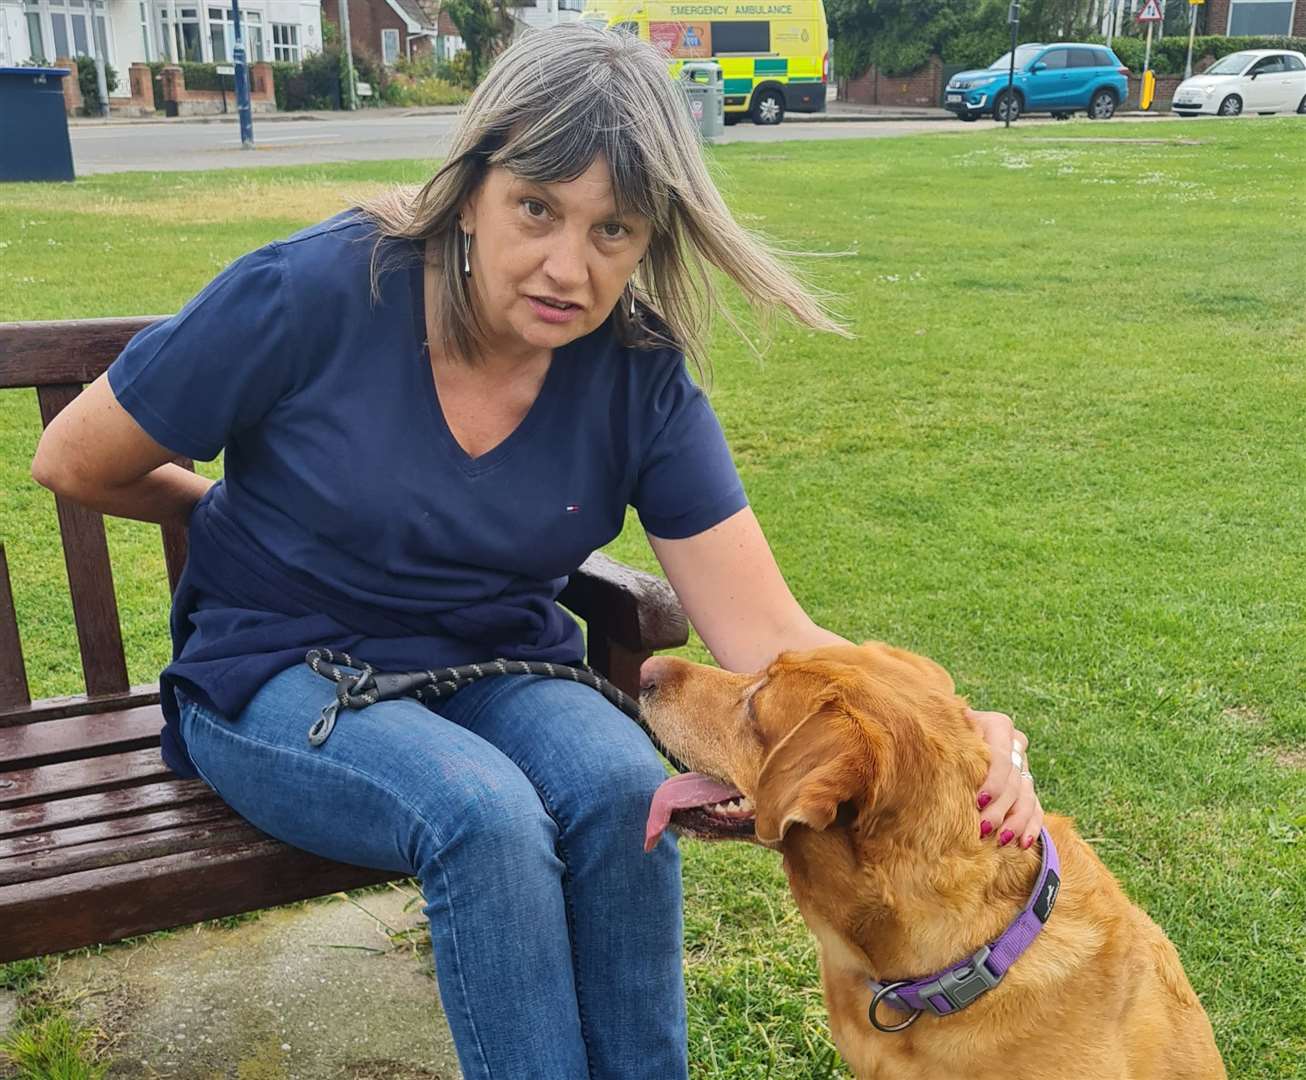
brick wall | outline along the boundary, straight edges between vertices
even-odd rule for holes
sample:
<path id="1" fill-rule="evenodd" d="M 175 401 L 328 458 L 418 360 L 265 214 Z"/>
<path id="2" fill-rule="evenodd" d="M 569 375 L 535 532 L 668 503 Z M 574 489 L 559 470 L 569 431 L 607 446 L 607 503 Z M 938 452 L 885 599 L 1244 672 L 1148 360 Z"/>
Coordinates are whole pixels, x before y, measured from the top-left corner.
<path id="1" fill-rule="evenodd" d="M 169 116 L 215 115 L 223 112 L 224 95 L 222 91 L 210 90 L 188 90 L 185 85 L 183 68 L 171 64 L 163 68 L 160 77 L 163 93 L 163 107 Z M 277 111 L 271 65 L 267 62 L 256 62 L 248 66 L 250 89 L 251 111 L 260 113 Z M 233 114 L 237 111 L 235 90 L 228 90 L 225 94 L 226 112 Z"/>
<path id="2" fill-rule="evenodd" d="M 844 81 L 839 88 L 839 99 L 857 104 L 920 108 L 941 106 L 942 63 L 938 57 L 932 57 L 922 67 L 906 75 L 892 76 L 882 73 L 873 65 L 861 75 Z"/>
<path id="3" fill-rule="evenodd" d="M 69 74 L 63 78 L 61 82 L 65 104 L 65 111 L 68 116 L 74 116 L 79 115 L 83 106 L 83 98 L 80 90 L 78 65 L 75 59 L 63 57 L 56 58 L 50 66 L 58 68 L 65 68 L 69 70 Z"/>
<path id="4" fill-rule="evenodd" d="M 1206 25 L 1206 33 L 1213 35 L 1223 35 L 1227 34 L 1229 11 L 1231 0 L 1207 0 Z M 1293 20 L 1292 31 L 1293 35 L 1306 37 L 1306 0 L 1297 0 Z"/>

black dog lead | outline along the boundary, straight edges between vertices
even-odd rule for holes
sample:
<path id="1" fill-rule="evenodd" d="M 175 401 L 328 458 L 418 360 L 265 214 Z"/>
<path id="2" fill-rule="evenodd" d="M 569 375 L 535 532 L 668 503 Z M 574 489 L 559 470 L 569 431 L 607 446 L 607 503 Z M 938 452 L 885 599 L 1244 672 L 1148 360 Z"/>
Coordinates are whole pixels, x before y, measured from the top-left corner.
<path id="1" fill-rule="evenodd" d="M 489 662 L 401 673 L 380 673 L 365 662 L 358 662 L 348 654 L 323 648 L 310 650 L 306 655 L 305 661 L 316 674 L 335 681 L 337 699 L 326 706 L 307 734 L 310 745 L 317 747 L 325 743 L 333 730 L 341 708 L 360 710 L 379 701 L 411 697 L 429 707 L 479 679 L 492 676 L 525 674 L 568 679 L 595 689 L 640 725 L 658 750 L 680 772 L 688 771 L 662 744 L 644 721 L 635 700 L 587 666 L 498 659 Z M 354 670 L 345 672 L 338 664 Z"/>

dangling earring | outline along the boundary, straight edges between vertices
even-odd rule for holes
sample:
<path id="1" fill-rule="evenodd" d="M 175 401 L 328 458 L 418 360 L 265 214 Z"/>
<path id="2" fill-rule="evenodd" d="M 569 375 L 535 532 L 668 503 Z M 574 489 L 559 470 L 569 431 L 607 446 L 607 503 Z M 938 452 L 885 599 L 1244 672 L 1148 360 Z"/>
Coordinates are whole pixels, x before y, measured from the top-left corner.
<path id="1" fill-rule="evenodd" d="M 470 257 L 471 234 L 465 231 L 462 232 L 464 255 L 464 262 L 463 269 L 465 275 L 470 275 Z"/>
<path id="2" fill-rule="evenodd" d="M 633 284 L 627 286 L 629 288 L 631 300 L 630 305 L 630 318 L 634 319 L 636 315 L 636 299 L 635 290 Z"/>

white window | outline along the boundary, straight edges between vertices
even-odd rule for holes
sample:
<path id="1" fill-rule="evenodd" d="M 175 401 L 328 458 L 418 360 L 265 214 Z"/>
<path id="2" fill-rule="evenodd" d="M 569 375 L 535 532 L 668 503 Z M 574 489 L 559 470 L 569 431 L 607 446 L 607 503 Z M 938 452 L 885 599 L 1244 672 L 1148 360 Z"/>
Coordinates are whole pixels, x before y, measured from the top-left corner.
<path id="1" fill-rule="evenodd" d="M 68 58 L 91 54 L 90 25 L 88 11 L 92 6 L 91 0 L 49 0 L 49 4 L 27 4 L 29 35 L 34 57 L 38 48 L 44 53 L 45 40 L 40 28 L 42 11 L 48 11 L 53 39 L 54 57 Z M 104 0 L 94 0 L 94 17 L 97 29 L 96 43 L 99 52 L 109 63 L 114 59 L 107 45 Z"/>
<path id="2" fill-rule="evenodd" d="M 45 35 L 43 31 L 40 11 L 35 0 L 26 0 L 24 7 L 29 39 L 29 49 L 32 60 L 47 62 L 53 59 L 47 52 Z"/>
<path id="3" fill-rule="evenodd" d="M 298 63 L 301 58 L 298 33 L 299 27 L 294 24 L 274 24 L 272 26 L 273 48 L 273 61 L 292 62 Z"/>
<path id="4" fill-rule="evenodd" d="M 234 58 L 234 24 L 231 19 L 230 7 L 209 7 L 207 11 L 213 63 L 227 63 Z M 265 60 L 261 12 L 241 10 L 241 24 L 247 62 L 252 62 Z"/>
<path id="5" fill-rule="evenodd" d="M 382 48 L 382 59 L 384 64 L 388 66 L 394 65 L 399 60 L 399 30 L 386 28 L 381 30 Z"/>
<path id="6" fill-rule="evenodd" d="M 1293 0 L 1231 0 L 1227 33 L 1231 36 L 1288 36 L 1292 34 L 1293 12 Z"/>

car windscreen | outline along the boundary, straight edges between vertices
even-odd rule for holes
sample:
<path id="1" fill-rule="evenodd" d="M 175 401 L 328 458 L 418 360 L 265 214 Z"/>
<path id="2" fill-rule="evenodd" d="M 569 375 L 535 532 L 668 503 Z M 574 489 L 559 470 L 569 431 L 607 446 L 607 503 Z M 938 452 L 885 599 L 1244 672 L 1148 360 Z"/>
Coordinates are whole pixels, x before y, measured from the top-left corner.
<path id="1" fill-rule="evenodd" d="M 1245 67 L 1255 59 L 1255 54 L 1244 52 L 1237 52 L 1229 55 L 1218 61 L 1203 73 L 1209 75 L 1236 75 L 1241 73 Z"/>
<path id="2" fill-rule="evenodd" d="M 1016 47 L 1015 66 L 1021 68 L 1028 63 L 1045 47 L 1041 44 L 1030 44 Z M 990 65 L 989 70 L 1001 69 L 1006 71 L 1011 65 L 1011 54 L 1009 50 Z"/>

